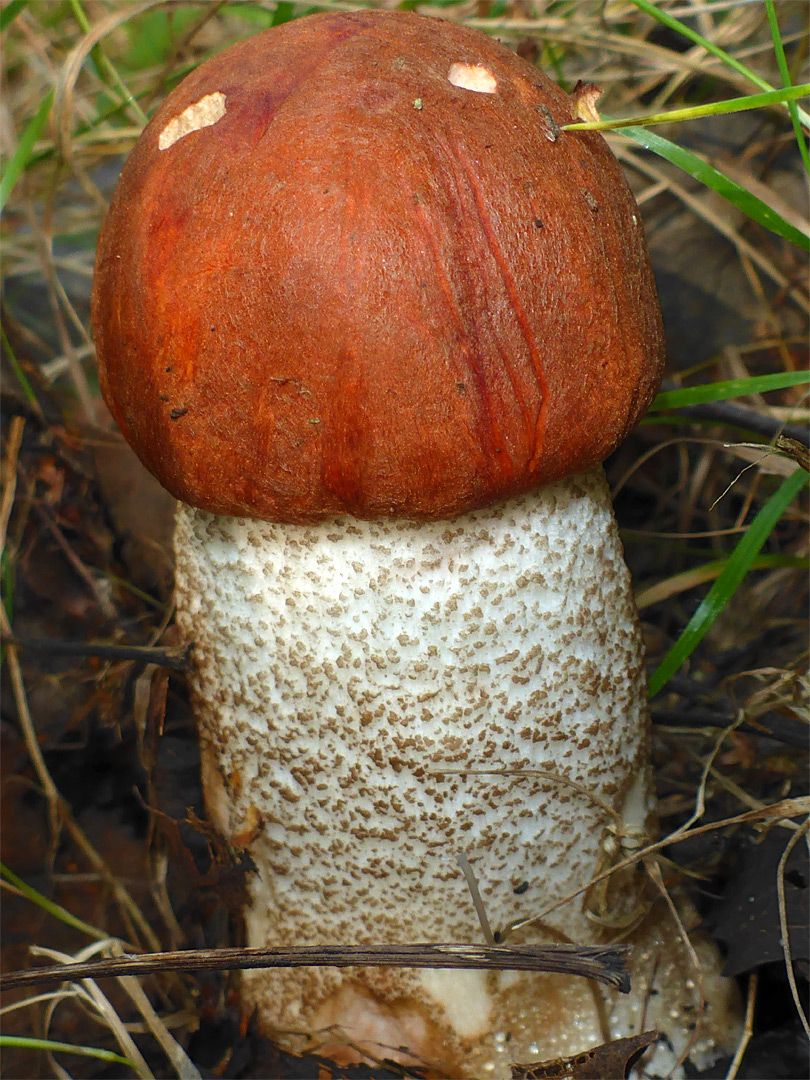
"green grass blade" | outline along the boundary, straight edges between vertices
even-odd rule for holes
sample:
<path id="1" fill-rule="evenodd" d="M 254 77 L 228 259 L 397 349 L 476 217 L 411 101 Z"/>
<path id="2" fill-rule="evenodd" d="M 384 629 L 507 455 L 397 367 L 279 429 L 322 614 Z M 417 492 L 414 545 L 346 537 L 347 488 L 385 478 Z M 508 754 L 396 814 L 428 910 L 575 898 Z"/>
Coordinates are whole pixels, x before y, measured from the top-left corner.
<path id="1" fill-rule="evenodd" d="M 795 472 L 785 479 L 777 490 L 760 510 L 731 554 L 723 570 L 675 643 L 652 674 L 649 687 L 649 697 L 655 696 L 689 657 L 733 596 L 782 515 L 810 478 L 804 469 L 797 468 Z"/>
<path id="2" fill-rule="evenodd" d="M 295 15 L 295 4 L 286 0 L 279 0 L 274 11 L 270 25 L 274 27 L 278 26 L 293 19 Z"/>
<path id="3" fill-rule="evenodd" d="M 0 555 L 0 589 L 1 595 L 0 600 L 9 623 L 13 622 L 13 614 L 15 579 L 14 566 L 7 547 L 5 547 Z M 0 663 L 5 663 L 6 653 L 6 645 L 0 645 Z"/>
<path id="4" fill-rule="evenodd" d="M 804 251 L 810 253 L 810 238 L 786 220 L 776 211 L 750 192 L 693 153 L 643 127 L 637 128 L 631 126 L 621 129 L 621 133 L 678 167 L 724 198 L 749 217 L 772 232 L 791 242 Z"/>
<path id="5" fill-rule="evenodd" d="M 13 1047 L 27 1049 L 47 1051 L 51 1053 L 64 1052 L 98 1059 L 107 1062 L 121 1064 L 130 1068 L 137 1073 L 138 1071 L 134 1063 L 127 1058 L 113 1052 L 91 1047 L 80 1046 L 52 1040 L 28 1037 L 0 1035 L 0 1047 Z"/>
<path id="6" fill-rule="evenodd" d="M 8 197 L 31 157 L 35 144 L 46 124 L 51 108 L 53 100 L 53 91 L 49 91 L 35 115 L 28 123 L 20 139 L 16 150 L 6 166 L 0 184 L 0 212 L 4 207 Z"/>
<path id="7" fill-rule="evenodd" d="M 663 391 L 656 396 L 650 407 L 650 412 L 679 408 L 762 393 L 810 383 L 810 371 L 795 371 L 778 373 L 741 379 L 723 381 L 692 387 Z"/>
<path id="8" fill-rule="evenodd" d="M 4 31 L 13 21 L 22 10 L 27 6 L 28 0 L 12 0 L 0 12 L 0 32 Z"/>
<path id="9" fill-rule="evenodd" d="M 792 83 L 773 0 L 765 0 L 767 13 L 776 57 L 783 85 L 789 87 Z M 810 173 L 810 155 L 805 137 L 802 130 L 797 107 L 794 101 L 790 101 L 789 106 L 791 118 L 799 149 L 807 172 Z"/>
<path id="10" fill-rule="evenodd" d="M 630 123 L 634 126 L 649 126 L 666 123 L 678 122 L 755 109 L 782 102 L 792 102 L 797 98 L 810 95 L 810 84 L 801 84 L 797 86 L 789 86 L 759 94 L 747 95 L 703 105 L 687 107 L 622 119 L 607 119 L 579 122 L 563 125 L 562 130 L 569 131 L 579 130 L 600 131 L 621 129 Z"/>
<path id="11" fill-rule="evenodd" d="M 682 36 L 701 46 L 709 53 L 719 59 L 727 66 L 739 73 L 761 89 L 767 91 L 774 89 L 770 83 L 721 48 L 710 41 L 684 23 L 680 21 L 648 0 L 631 0 L 636 6 L 658 21 Z M 802 122 L 805 126 L 810 125 L 810 116 L 803 110 L 799 110 Z"/>
<path id="12" fill-rule="evenodd" d="M 0 876 L 16 888 L 25 896 L 47 913 L 59 919 L 64 923 L 81 931 L 98 940 L 104 940 L 108 938 L 109 934 L 81 920 L 59 905 L 49 900 L 34 888 L 27 884 L 5 865 L 0 862 Z"/>

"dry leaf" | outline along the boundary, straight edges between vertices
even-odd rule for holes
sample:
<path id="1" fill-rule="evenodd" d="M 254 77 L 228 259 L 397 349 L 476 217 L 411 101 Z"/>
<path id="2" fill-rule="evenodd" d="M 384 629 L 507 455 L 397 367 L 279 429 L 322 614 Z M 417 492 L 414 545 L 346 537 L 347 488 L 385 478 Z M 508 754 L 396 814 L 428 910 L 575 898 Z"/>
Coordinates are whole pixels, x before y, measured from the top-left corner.
<path id="1" fill-rule="evenodd" d="M 779 915 L 777 889 L 777 869 L 786 844 L 785 835 L 775 829 L 743 852 L 737 871 L 726 884 L 723 898 L 706 922 L 713 935 L 726 943 L 728 950 L 724 974 L 735 976 L 772 962 L 783 962 L 784 955 Z M 799 845 L 790 853 L 785 869 L 785 898 L 787 923 L 794 960 L 806 960 L 810 955 L 810 864 L 806 847 Z"/>
<path id="2" fill-rule="evenodd" d="M 573 90 L 571 96 L 575 115 L 578 120 L 584 122 L 600 122 L 601 118 L 596 108 L 596 104 L 602 95 L 602 91 L 593 83 L 584 84 L 579 80 Z"/>
<path id="3" fill-rule="evenodd" d="M 806 470 L 810 470 L 810 451 L 805 444 L 795 439 L 781 435 L 776 438 L 776 449 L 780 451 L 793 460 Z"/>
<path id="4" fill-rule="evenodd" d="M 658 1031 L 649 1031 L 638 1035 L 614 1040 L 568 1058 L 558 1058 L 551 1061 L 526 1064 L 512 1064 L 512 1080 L 625 1080 L 637 1057 L 658 1038 Z"/>

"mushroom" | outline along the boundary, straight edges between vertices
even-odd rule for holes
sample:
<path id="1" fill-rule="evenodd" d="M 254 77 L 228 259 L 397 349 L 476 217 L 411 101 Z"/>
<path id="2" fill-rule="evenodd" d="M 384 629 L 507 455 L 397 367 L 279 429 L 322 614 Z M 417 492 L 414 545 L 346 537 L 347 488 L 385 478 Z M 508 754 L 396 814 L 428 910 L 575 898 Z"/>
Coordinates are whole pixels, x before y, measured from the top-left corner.
<path id="1" fill-rule="evenodd" d="M 328 1030 L 329 1053 L 426 1062 L 446 1075 L 508 1077 L 508 1062 L 573 1053 L 644 1026 L 662 1029 L 653 1068 L 717 1054 L 733 1034 L 735 997 L 709 941 L 697 940 L 706 1008 L 695 1030 L 697 974 L 667 910 L 639 870 L 616 875 L 602 891 L 587 887 L 596 874 L 656 831 L 643 654 L 631 589 L 600 463 L 636 423 L 656 390 L 664 357 L 660 315 L 637 207 L 606 144 L 598 135 L 560 130 L 573 119 L 571 98 L 511 51 L 466 27 L 413 14 L 363 11 L 312 15 L 244 40 L 201 65 L 171 93 L 147 126 L 125 166 L 99 241 L 92 306 L 102 390 L 117 423 L 147 468 L 179 499 L 175 535 L 177 622 L 195 646 L 192 680 L 208 814 L 255 865 L 245 917 L 249 945 L 480 941 L 480 925 L 456 857 L 469 858 L 489 920 L 515 942 L 607 943 L 624 934 L 633 947 L 634 993 L 624 1000 L 582 980 L 555 975 L 377 969 L 272 970 L 246 973 L 243 992 L 273 1033 Z"/>

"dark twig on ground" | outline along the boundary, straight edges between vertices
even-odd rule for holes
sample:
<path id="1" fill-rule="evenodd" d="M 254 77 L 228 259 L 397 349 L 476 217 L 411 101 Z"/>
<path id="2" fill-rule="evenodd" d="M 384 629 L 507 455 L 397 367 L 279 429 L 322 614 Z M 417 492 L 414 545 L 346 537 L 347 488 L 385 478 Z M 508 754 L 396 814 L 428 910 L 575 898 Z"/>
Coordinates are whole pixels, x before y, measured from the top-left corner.
<path id="1" fill-rule="evenodd" d="M 810 434 L 807 428 L 798 424 L 787 424 L 775 417 L 723 401 L 713 402 L 684 407 L 678 410 L 679 415 L 685 415 L 743 429 L 770 439 L 780 436 L 793 440 L 806 448 L 810 442 Z"/>
<path id="2" fill-rule="evenodd" d="M 775 740 L 786 745 L 807 749 L 810 742 L 810 730 L 807 724 L 798 719 L 770 712 L 757 717 L 755 722 L 743 722 L 735 730 L 741 733 Z M 652 710 L 652 723 L 680 728 L 725 728 L 733 723 L 735 717 L 729 712 L 709 709 L 697 709 L 690 706 L 677 709 L 657 708 Z"/>
<path id="3" fill-rule="evenodd" d="M 191 649 L 190 645 L 174 648 L 164 648 L 74 642 L 44 638 L 20 638 L 0 633 L 0 642 L 26 650 L 31 650 L 69 657 L 95 657 L 106 660 L 129 660 L 144 664 L 152 664 L 181 671 L 188 669 L 188 658 Z"/>
<path id="4" fill-rule="evenodd" d="M 455 969 L 520 970 L 563 973 L 591 978 L 627 993 L 631 989 L 626 967 L 626 948 L 564 945 L 500 947 L 465 944 L 421 944 L 409 945 L 361 946 L 308 946 L 260 949 L 232 948 L 193 950 L 111 958 L 99 961 L 76 963 L 34 970 L 13 972 L 0 976 L 0 990 L 94 978 L 152 974 L 160 972 L 315 966 L 319 967 L 376 966 Z"/>

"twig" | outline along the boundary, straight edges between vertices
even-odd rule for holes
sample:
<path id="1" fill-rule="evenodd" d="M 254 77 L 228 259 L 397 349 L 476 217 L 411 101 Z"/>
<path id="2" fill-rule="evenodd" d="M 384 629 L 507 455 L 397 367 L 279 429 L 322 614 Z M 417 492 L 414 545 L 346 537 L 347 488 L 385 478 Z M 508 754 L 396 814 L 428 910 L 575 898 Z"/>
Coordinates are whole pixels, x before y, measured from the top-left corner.
<path id="1" fill-rule="evenodd" d="M 744 721 L 737 729 L 738 733 L 769 739 L 788 745 L 806 749 L 808 741 L 808 724 L 802 720 L 772 712 L 759 715 L 755 720 Z M 685 707 L 681 709 L 656 708 L 652 710 L 652 721 L 655 725 L 696 730 L 705 727 L 726 728 L 732 719 L 726 714 L 706 709 Z"/>
<path id="2" fill-rule="evenodd" d="M 808 818 L 794 835 L 789 840 L 780 858 L 777 870 L 777 891 L 780 927 L 786 972 L 795 1006 L 806 1035 L 810 1041 L 810 1023 L 803 1007 L 794 972 L 786 905 L 784 882 L 785 870 L 787 861 L 794 846 L 802 837 L 806 837 L 810 828 L 810 818 Z"/>
<path id="3" fill-rule="evenodd" d="M 86 1002 L 112 1034 L 126 1058 L 133 1064 L 136 1074 L 143 1080 L 155 1080 L 154 1075 L 133 1039 L 117 1010 L 97 985 L 91 981 L 87 981 L 81 986 L 74 987 L 76 999 Z M 59 951 L 36 946 L 31 950 L 36 954 L 45 955 L 63 965 L 68 965 L 73 961 L 73 957 Z M 107 942 L 95 942 L 81 951 L 79 955 L 83 959 L 94 955 L 112 944 L 112 938 Z M 45 1020 L 45 1035 L 49 1038 L 50 1028 L 59 1001 L 53 1000 L 46 1011 Z M 67 1078 L 69 1074 L 62 1072 L 50 1054 L 52 1067 L 57 1076 Z"/>
<path id="4" fill-rule="evenodd" d="M 172 1035 L 152 1006 L 140 982 L 133 976 L 124 976 L 119 979 L 121 985 L 138 1009 L 148 1029 L 160 1045 L 176 1072 L 179 1080 L 202 1080 L 201 1074 L 182 1047 Z"/>
<path id="5" fill-rule="evenodd" d="M 0 552 L 4 549 L 8 524 L 13 506 L 16 490 L 16 469 L 25 421 L 21 416 L 14 416 L 10 422 L 7 434 L 7 445 L 6 456 L 2 466 L 2 497 L 0 501 Z"/>
<path id="6" fill-rule="evenodd" d="M 758 982 L 758 971 L 753 971 L 749 977 L 747 998 L 743 1030 L 733 1058 L 726 1074 L 724 1080 L 736 1080 L 743 1059 L 753 1034 L 753 1024 Z"/>
<path id="7" fill-rule="evenodd" d="M 52 237 L 46 237 L 43 227 L 34 209 L 32 197 L 28 195 L 28 179 L 25 175 L 22 177 L 25 196 L 23 204 L 26 217 L 35 243 L 43 278 L 47 287 L 47 295 L 54 326 L 57 332 L 62 350 L 67 360 L 68 366 L 85 422 L 92 423 L 95 415 L 94 403 L 86 375 L 79 359 L 64 319 L 60 301 L 64 294 L 53 263 Z"/>
<path id="8" fill-rule="evenodd" d="M 160 940 L 129 891 L 113 872 L 108 864 L 74 820 L 68 806 L 60 796 L 62 811 L 62 821 L 75 843 L 92 865 L 101 875 L 113 894 L 123 916 L 131 921 L 131 931 L 137 930 L 140 934 L 140 939 L 154 950 L 159 948 Z"/>
<path id="9" fill-rule="evenodd" d="M 680 407 L 677 414 L 713 421 L 722 424 L 734 426 L 762 435 L 769 439 L 781 435 L 796 441 L 806 448 L 809 440 L 808 429 L 798 424 L 786 424 L 780 419 L 723 401 Z"/>
<path id="10" fill-rule="evenodd" d="M 679 934 L 680 939 L 689 956 L 695 971 L 695 986 L 697 1001 L 696 1015 L 698 1024 L 692 1025 L 689 1040 L 668 1074 L 668 1078 L 674 1076 L 691 1054 L 698 1037 L 700 1021 L 704 1018 L 706 1011 L 706 1000 L 704 988 L 703 970 L 691 939 L 678 910 L 664 883 L 659 864 L 655 859 L 644 859 L 643 865 L 653 883 L 666 903 Z"/>
<path id="11" fill-rule="evenodd" d="M 14 646 L 18 648 L 46 652 L 52 655 L 95 657 L 112 660 L 131 660 L 139 663 L 156 665 L 181 671 L 188 670 L 188 661 L 191 645 L 167 649 L 143 646 L 134 646 L 103 644 L 94 644 L 42 638 L 19 638 L 0 631 L 0 643 Z"/>
<path id="12" fill-rule="evenodd" d="M 642 859 L 667 847 L 709 832 L 762 819 L 776 819 L 776 824 L 806 814 L 810 808 L 810 797 L 798 797 L 784 800 L 760 810 L 748 811 L 736 816 L 685 830 L 680 829 L 651 844 L 596 875 L 585 885 L 562 898 L 539 914 L 512 923 L 501 932 L 501 937 L 539 922 L 552 912 L 607 878 L 634 865 Z"/>
<path id="13" fill-rule="evenodd" d="M 538 971 L 575 975 L 594 979 L 623 993 L 629 992 L 630 984 L 626 966 L 627 947 L 608 947 L 565 945 L 516 946 L 492 946 L 420 943 L 412 945 L 354 946 L 304 946 L 255 949 L 229 948 L 164 952 L 61 965 L 37 970 L 21 971 L 0 975 L 0 990 L 80 980 L 185 971 L 296 967 L 343 967 L 356 966 Z"/>
<path id="14" fill-rule="evenodd" d="M 22 674 L 16 651 L 13 645 L 8 647 L 6 655 L 18 717 L 28 754 L 48 803 L 50 823 L 55 833 L 58 828 L 59 816 L 59 805 L 62 801 L 44 761 L 37 738 L 33 722 L 27 702 Z M 4 606 L 0 605 L 0 629 L 7 632 L 10 630 Z"/>
<path id="15" fill-rule="evenodd" d="M 47 801 L 52 835 L 56 836 L 58 828 L 60 796 L 46 766 L 39 744 L 27 701 L 22 671 L 16 649 L 12 644 L 5 651 L 17 713 L 27 751 Z M 0 519 L 3 543 L 16 492 L 18 456 L 21 444 L 24 420 L 15 416 L 10 429 L 6 456 L 3 462 L 3 492 L 0 507 Z M 4 604 L 0 603 L 0 632 L 11 636 L 11 628 Z"/>
<path id="16" fill-rule="evenodd" d="M 153 949 L 159 948 L 159 941 L 127 890 L 113 874 L 106 863 L 73 819 L 70 809 L 53 781 L 44 759 L 28 704 L 22 671 L 10 623 L 4 606 L 0 603 L 0 634 L 7 640 L 6 657 L 18 719 L 27 751 L 47 803 L 52 842 L 56 843 L 61 825 L 66 827 L 75 842 L 97 870 L 103 874 L 123 912 L 128 912 L 141 930 L 142 938 Z M 6 514 L 6 507 L 12 505 L 15 496 L 17 476 L 17 461 L 23 425 L 12 425 L 3 466 L 4 487 L 1 506 L 4 517 L 0 521 L 7 522 L 10 509 Z"/>
<path id="17" fill-rule="evenodd" d="M 43 505 L 35 503 L 34 509 L 52 535 L 61 551 L 76 573 L 85 583 L 95 599 L 102 614 L 109 618 L 114 618 L 117 614 L 113 605 L 90 571 L 69 545 L 57 523 Z"/>
<path id="18" fill-rule="evenodd" d="M 463 853 L 459 853 L 456 857 L 465 878 L 479 921 L 485 941 L 488 945 L 496 945 L 496 939 L 492 931 L 474 872 L 467 856 Z"/>
<path id="19" fill-rule="evenodd" d="M 128 891 L 112 872 L 108 865 L 73 819 L 70 808 L 56 787 L 47 768 L 39 744 L 27 701 L 22 674 L 15 645 L 8 644 L 6 658 L 11 677 L 13 693 L 26 748 L 48 804 L 49 820 L 54 840 L 58 835 L 60 826 L 64 826 L 80 849 L 103 877 L 113 892 L 122 912 L 128 913 L 140 930 L 143 939 L 153 948 L 159 946 L 159 940 Z M 4 608 L 0 604 L 0 631 L 12 638 L 11 631 Z"/>

